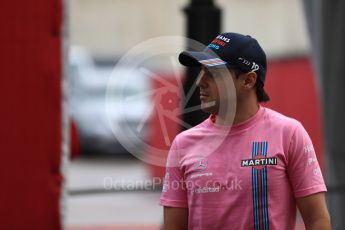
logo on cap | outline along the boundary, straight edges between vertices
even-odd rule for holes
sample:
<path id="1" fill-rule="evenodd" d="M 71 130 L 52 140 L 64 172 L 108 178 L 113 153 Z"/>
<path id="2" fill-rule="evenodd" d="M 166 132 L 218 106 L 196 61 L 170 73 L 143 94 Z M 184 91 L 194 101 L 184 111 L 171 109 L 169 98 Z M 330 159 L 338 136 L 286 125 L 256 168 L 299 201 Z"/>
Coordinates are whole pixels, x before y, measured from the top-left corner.
<path id="1" fill-rule="evenodd" d="M 207 66 L 214 66 L 228 64 L 219 58 L 211 58 L 213 59 L 208 59 L 200 61 L 199 62 L 204 65 Z"/>
<path id="2" fill-rule="evenodd" d="M 260 66 L 254 62 L 251 62 L 241 57 L 237 59 L 243 64 L 247 65 L 251 70 L 252 71 L 256 71 L 260 69 Z"/>

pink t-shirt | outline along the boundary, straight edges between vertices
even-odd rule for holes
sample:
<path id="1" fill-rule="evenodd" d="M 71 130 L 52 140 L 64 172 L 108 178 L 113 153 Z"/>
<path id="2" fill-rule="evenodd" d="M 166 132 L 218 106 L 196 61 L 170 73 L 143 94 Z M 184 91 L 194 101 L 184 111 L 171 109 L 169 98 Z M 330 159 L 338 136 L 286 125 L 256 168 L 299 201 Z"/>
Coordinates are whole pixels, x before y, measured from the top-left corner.
<path id="1" fill-rule="evenodd" d="M 169 153 L 165 178 L 160 202 L 162 206 L 188 208 L 189 214 L 189 229 L 194 230 L 225 229 L 251 229 L 290 230 L 295 228 L 296 216 L 296 205 L 295 198 L 307 196 L 315 193 L 327 191 L 323 179 L 310 137 L 299 122 L 267 108 L 261 107 L 253 117 L 242 123 L 233 126 L 228 133 L 228 127 L 215 124 L 209 118 L 197 126 L 181 133 L 175 138 Z"/>

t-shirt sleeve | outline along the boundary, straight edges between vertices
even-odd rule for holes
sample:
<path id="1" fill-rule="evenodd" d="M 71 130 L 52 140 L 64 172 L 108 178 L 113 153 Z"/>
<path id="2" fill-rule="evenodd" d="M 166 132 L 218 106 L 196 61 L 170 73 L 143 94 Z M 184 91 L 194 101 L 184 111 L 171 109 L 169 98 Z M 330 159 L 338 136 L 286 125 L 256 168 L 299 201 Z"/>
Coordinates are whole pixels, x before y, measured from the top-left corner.
<path id="1" fill-rule="evenodd" d="M 168 156 L 166 168 L 166 172 L 163 184 L 163 187 L 160 199 L 160 205 L 168 207 L 177 207 L 186 208 L 188 207 L 187 202 L 187 193 L 185 185 L 184 176 L 182 171 L 180 167 L 180 160 L 179 153 L 177 145 L 177 138 L 175 138 L 170 149 Z"/>
<path id="2" fill-rule="evenodd" d="M 315 193 L 327 191 L 317 158 L 314 149 L 312 142 L 307 132 L 302 125 L 299 122 L 291 138 L 288 155 L 288 163 L 287 169 L 290 182 L 292 186 L 293 192 L 295 197 L 304 197 Z"/>

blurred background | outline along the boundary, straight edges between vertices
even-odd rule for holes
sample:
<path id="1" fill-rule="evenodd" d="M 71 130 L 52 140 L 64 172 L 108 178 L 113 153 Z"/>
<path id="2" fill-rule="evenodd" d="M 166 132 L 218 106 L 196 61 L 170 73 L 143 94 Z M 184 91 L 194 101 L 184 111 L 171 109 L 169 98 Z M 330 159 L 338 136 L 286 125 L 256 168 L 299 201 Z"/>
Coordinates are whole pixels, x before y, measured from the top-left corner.
<path id="1" fill-rule="evenodd" d="M 162 208 L 158 206 L 159 190 L 129 192 L 105 193 L 103 188 L 104 178 L 108 177 L 118 180 L 124 179 L 124 183 L 131 183 L 141 180 L 149 180 L 153 176 L 161 176 L 149 166 L 138 160 L 125 150 L 113 134 L 104 109 L 105 98 L 108 80 L 119 59 L 134 47 L 147 40 L 163 36 L 187 36 L 187 17 L 183 10 L 192 2 L 187 0 L 164 1 L 158 0 L 139 1 L 135 0 L 124 1 L 118 0 L 74 0 L 69 2 L 69 36 L 71 73 L 70 74 L 70 113 L 75 123 L 80 147 L 80 155 L 71 162 L 67 189 L 72 194 L 67 198 L 66 225 L 69 229 L 86 226 L 92 227 L 127 225 L 153 225 L 156 230 L 162 221 Z M 310 67 L 309 58 L 310 46 L 302 2 L 297 0 L 287 1 L 242 1 L 234 0 L 232 1 L 214 1 L 216 7 L 222 10 L 221 25 L 212 25 L 213 28 L 222 27 L 221 31 L 233 31 L 251 35 L 259 40 L 271 60 L 287 59 L 290 64 L 277 64 L 284 74 L 297 74 L 288 69 L 300 64 L 303 72 L 308 72 Z M 115 106 L 110 114 L 112 121 L 124 126 L 138 126 L 149 103 L 144 97 L 120 109 L 131 110 L 131 121 L 126 122 L 128 115 L 124 118 L 118 112 L 119 108 Z M 127 85 L 124 94 L 141 94 L 153 87 L 152 79 L 137 71 L 137 77 Z M 166 79 L 175 74 L 169 66 L 170 59 L 163 59 L 151 62 L 150 68 L 151 72 L 159 72 L 161 77 Z M 119 93 L 113 97 L 113 104 L 119 104 L 118 100 L 122 100 L 120 88 L 112 87 Z M 119 78 L 125 75 L 126 68 L 114 77 Z M 137 152 L 144 154 L 144 149 L 137 145 Z M 183 76 L 183 69 L 178 67 L 178 74 Z M 185 48 L 185 44 L 180 44 L 180 51 Z M 201 26 L 209 26 L 200 21 Z M 133 67 L 129 66 L 127 72 Z M 122 132 L 123 127 L 117 132 Z M 209 39 L 215 36 L 211 34 Z"/>
<path id="2" fill-rule="evenodd" d="M 162 1 L 158 0 L 142 1 L 133 0 L 127 1 L 114 1 L 74 0 L 69 3 L 69 31 L 71 74 L 71 85 L 70 112 L 76 124 L 81 153 L 71 164 L 68 190 L 73 194 L 67 198 L 66 225 L 69 229 L 85 226 L 93 227 L 110 226 L 152 225 L 152 229 L 158 229 L 162 221 L 162 208 L 158 206 L 159 188 L 149 192 L 138 189 L 136 192 L 103 193 L 104 179 L 110 176 L 114 181 L 124 179 L 124 185 L 143 180 L 149 180 L 153 176 L 163 175 L 130 155 L 114 137 L 107 120 L 104 108 L 107 81 L 120 58 L 131 49 L 146 40 L 162 36 L 187 36 L 187 18 L 183 11 L 192 1 Z M 309 59 L 310 46 L 302 2 L 297 0 L 289 1 L 216 1 L 214 7 L 222 10 L 221 25 L 210 25 L 214 28 L 221 27 L 221 31 L 235 31 L 240 33 L 249 34 L 258 39 L 266 51 L 271 62 L 275 62 L 277 74 L 305 76 L 312 78 Z M 126 86 L 125 92 L 136 90 L 138 95 L 153 88 L 153 80 L 138 71 L 136 79 Z M 141 122 L 143 114 L 149 105 L 145 97 L 132 104 L 126 104 L 126 108 L 134 113 L 130 122 L 134 127 Z M 162 77 L 167 79 L 175 73 L 169 67 L 169 58 L 150 63 L 150 71 L 159 71 Z M 111 114 L 113 121 L 127 126 L 129 122 L 122 122 L 125 118 L 119 116 L 116 106 Z M 137 151 L 144 154 L 144 149 L 139 146 Z M 177 73 L 183 76 L 183 69 L 179 68 Z M 120 92 L 113 100 L 121 100 Z M 184 44 L 180 44 L 180 50 L 185 49 Z M 314 136 L 321 132 L 316 129 Z M 201 26 L 210 27 L 200 22 Z M 211 33 L 209 40 L 215 36 Z M 286 100 L 282 98 L 277 104 Z M 133 67 L 128 66 L 128 72 Z M 117 78 L 126 73 L 120 73 Z M 121 91 L 114 86 L 114 90 Z M 295 66 L 300 66 L 298 71 Z M 280 98 L 285 96 L 280 93 Z"/>
<path id="3" fill-rule="evenodd" d="M 322 1 L 294 0 L 144 0 L 64 0 L 38 1 L 35 5 L 19 0 L 12 3 L 3 3 L 1 21 L 4 31 L 1 39 L 3 54 L 1 63 L 3 71 L 1 89 L 5 99 L 3 116 L 5 121 L 0 136 L 8 164 L 3 167 L 4 175 L 17 166 L 17 171 L 6 178 L 1 201 L 6 204 L 1 212 L 4 219 L 4 229 L 66 229 L 70 230 L 129 229 L 161 229 L 162 207 L 158 206 L 166 155 L 174 136 L 182 130 L 200 122 L 207 116 L 199 111 L 187 112 L 188 107 L 196 105 L 198 96 L 193 92 L 188 103 L 184 101 L 183 92 L 188 93 L 195 79 L 195 70 L 186 70 L 176 62 L 178 53 L 190 45 L 186 38 L 191 38 L 205 44 L 209 43 L 218 33 L 231 31 L 251 35 L 257 39 L 268 55 L 269 65 L 266 87 L 271 99 L 267 106 L 301 121 L 311 136 L 329 188 L 328 200 L 334 224 L 334 229 L 343 229 L 344 185 L 342 177 L 345 152 L 342 143 L 345 127 L 342 117 L 344 113 L 344 94 L 341 89 L 341 64 L 344 60 L 343 51 L 344 26 L 342 13 L 345 8 L 343 1 L 333 1 L 328 4 Z M 305 229 L 299 217 L 296 229 Z M 8 201 L 9 196 L 14 197 L 15 204 Z M 28 189 L 22 195 L 23 186 Z M 36 210 L 31 216 L 29 210 Z M 18 222 L 9 221 L 20 218 Z"/>

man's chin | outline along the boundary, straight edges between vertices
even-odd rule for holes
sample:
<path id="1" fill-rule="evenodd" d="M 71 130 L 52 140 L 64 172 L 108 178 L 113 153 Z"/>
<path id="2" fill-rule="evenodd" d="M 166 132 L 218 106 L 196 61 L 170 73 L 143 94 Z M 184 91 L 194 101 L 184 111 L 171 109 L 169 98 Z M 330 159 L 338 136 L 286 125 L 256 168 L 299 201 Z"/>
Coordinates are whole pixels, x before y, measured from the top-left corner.
<path id="1" fill-rule="evenodd" d="M 201 103 L 201 110 L 208 113 L 216 113 L 217 111 L 216 103 L 214 102 L 208 102 L 204 103 Z"/>

